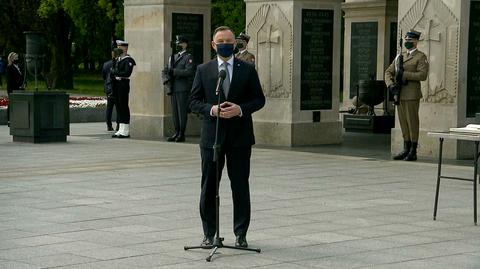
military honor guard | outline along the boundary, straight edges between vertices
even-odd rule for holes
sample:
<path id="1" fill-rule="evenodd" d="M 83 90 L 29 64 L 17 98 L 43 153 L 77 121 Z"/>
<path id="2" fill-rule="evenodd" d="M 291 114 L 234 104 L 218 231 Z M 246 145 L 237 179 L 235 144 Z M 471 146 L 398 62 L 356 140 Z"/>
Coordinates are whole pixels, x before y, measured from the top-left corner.
<path id="1" fill-rule="evenodd" d="M 117 114 L 117 121 L 119 125 L 119 130 L 111 136 L 115 138 L 129 138 L 130 136 L 129 130 L 130 118 L 130 112 L 128 103 L 129 101 L 130 83 L 130 79 L 133 69 L 136 64 L 134 59 L 127 53 L 128 49 L 128 42 L 117 40 L 117 47 L 122 50 L 122 54 L 115 59 L 111 71 L 113 93 L 115 97 L 115 103 Z"/>
<path id="2" fill-rule="evenodd" d="M 255 56 L 247 50 L 249 39 L 250 41 L 250 36 L 249 36 L 243 32 L 236 37 L 236 46 L 239 51 L 236 53 L 235 58 L 254 64 L 255 64 Z"/>
<path id="3" fill-rule="evenodd" d="M 188 42 L 187 38 L 182 35 L 177 35 L 175 41 L 177 53 L 173 56 L 173 62 L 171 62 L 172 56 L 167 69 L 163 72 L 168 74 L 170 91 L 172 110 L 172 116 L 175 132 L 172 136 L 168 137 L 166 141 L 173 142 L 184 142 L 188 116 L 189 96 L 193 80 L 194 68 L 193 58 L 191 54 L 187 52 Z"/>
<path id="4" fill-rule="evenodd" d="M 427 77 L 429 69 L 429 63 L 425 54 L 417 49 L 417 44 L 419 40 L 421 33 L 411 29 L 404 37 L 404 45 L 406 49 L 403 53 L 403 74 L 399 83 L 401 86 L 397 108 L 397 112 L 404 141 L 404 147 L 403 151 L 393 157 L 396 160 L 400 160 L 413 161 L 417 160 L 417 150 L 419 134 L 419 106 L 422 95 L 420 81 L 425 81 Z M 399 57 L 397 57 L 391 65 L 385 70 L 385 80 L 387 87 L 391 87 L 396 83 L 395 79 L 396 73 L 399 65 L 397 62 Z"/>

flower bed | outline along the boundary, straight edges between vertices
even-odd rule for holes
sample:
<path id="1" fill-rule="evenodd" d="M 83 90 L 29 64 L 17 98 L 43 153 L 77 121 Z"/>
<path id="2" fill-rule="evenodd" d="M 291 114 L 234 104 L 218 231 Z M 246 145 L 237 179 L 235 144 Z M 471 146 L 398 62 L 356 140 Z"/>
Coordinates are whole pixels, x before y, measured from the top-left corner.
<path id="1" fill-rule="evenodd" d="M 70 109 L 71 108 L 88 108 L 105 107 L 107 102 L 106 98 L 104 97 L 79 97 L 71 96 L 69 102 Z M 7 97 L 0 97 L 0 108 L 5 108 L 7 107 L 9 102 Z"/>
<path id="2" fill-rule="evenodd" d="M 107 101 L 105 97 L 70 97 L 69 104 L 70 102 L 70 108 L 77 108 L 96 107 L 102 107 L 106 106 Z"/>

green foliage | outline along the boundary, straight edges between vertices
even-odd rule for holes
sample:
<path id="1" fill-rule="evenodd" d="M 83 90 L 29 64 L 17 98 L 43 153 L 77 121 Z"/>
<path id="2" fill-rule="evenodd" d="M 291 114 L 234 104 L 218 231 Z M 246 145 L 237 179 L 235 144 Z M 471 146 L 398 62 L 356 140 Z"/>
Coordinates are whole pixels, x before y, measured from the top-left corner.
<path id="1" fill-rule="evenodd" d="M 42 18 L 47 18 L 53 14 L 59 11 L 63 6 L 63 1 L 61 0 L 40 0 L 40 5 L 38 9 L 38 15 Z"/>
<path id="2" fill-rule="evenodd" d="M 42 28 L 42 20 L 38 17 L 37 12 L 39 5 L 39 0 L 0 0 L 0 55 L 5 56 L 12 51 L 23 53 L 25 52 L 25 37 L 22 31 L 35 31 Z"/>
<path id="3" fill-rule="evenodd" d="M 215 28 L 223 25 L 228 26 L 233 29 L 236 35 L 245 30 L 245 20 L 246 8 L 244 0 L 212 0 L 211 23 L 212 29 L 212 33 Z"/>
<path id="4" fill-rule="evenodd" d="M 106 15 L 114 25 L 114 35 L 118 37 L 123 37 L 124 27 L 124 17 L 123 0 L 98 0 L 98 6 L 106 12 Z"/>

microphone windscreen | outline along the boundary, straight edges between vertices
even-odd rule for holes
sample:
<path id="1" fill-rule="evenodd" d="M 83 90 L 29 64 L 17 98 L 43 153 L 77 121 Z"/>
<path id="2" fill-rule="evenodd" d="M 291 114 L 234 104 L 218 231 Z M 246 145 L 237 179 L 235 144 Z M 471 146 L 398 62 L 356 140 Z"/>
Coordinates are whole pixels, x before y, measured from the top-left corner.
<path id="1" fill-rule="evenodd" d="M 223 69 L 219 71 L 218 77 L 224 79 L 226 78 L 226 71 Z"/>

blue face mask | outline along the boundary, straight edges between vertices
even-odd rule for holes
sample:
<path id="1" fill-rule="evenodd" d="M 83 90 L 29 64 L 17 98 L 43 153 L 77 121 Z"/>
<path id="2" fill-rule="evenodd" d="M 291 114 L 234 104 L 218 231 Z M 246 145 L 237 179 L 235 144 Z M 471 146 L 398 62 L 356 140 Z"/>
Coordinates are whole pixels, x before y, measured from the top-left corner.
<path id="1" fill-rule="evenodd" d="M 234 49 L 234 44 L 226 43 L 222 43 L 220 44 L 216 44 L 216 50 L 219 55 L 225 58 L 226 58 L 230 57 L 233 53 Z"/>

